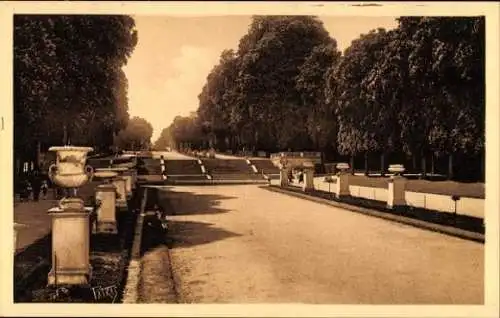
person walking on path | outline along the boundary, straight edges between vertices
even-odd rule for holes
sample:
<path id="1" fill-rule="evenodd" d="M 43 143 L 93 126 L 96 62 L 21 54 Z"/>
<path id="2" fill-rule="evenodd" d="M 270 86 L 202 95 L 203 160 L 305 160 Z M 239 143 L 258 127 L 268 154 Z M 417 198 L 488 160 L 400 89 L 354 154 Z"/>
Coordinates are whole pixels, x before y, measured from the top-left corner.
<path id="1" fill-rule="evenodd" d="M 37 168 L 36 170 L 34 170 L 32 175 L 31 182 L 33 190 L 33 197 L 34 201 L 39 201 L 39 197 L 41 189 L 41 177 L 39 172 Z"/>

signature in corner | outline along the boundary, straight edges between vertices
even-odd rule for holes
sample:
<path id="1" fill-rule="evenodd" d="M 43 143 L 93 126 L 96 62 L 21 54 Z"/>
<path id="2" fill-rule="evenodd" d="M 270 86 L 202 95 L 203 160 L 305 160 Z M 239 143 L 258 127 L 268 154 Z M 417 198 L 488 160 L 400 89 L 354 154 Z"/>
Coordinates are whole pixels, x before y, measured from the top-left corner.
<path id="1" fill-rule="evenodd" d="M 110 285 L 112 286 L 104 287 L 99 286 L 97 287 L 91 287 L 94 298 L 96 301 L 101 300 L 105 298 L 112 298 L 112 303 L 114 303 L 118 294 L 118 290 L 116 286 L 114 285 Z"/>

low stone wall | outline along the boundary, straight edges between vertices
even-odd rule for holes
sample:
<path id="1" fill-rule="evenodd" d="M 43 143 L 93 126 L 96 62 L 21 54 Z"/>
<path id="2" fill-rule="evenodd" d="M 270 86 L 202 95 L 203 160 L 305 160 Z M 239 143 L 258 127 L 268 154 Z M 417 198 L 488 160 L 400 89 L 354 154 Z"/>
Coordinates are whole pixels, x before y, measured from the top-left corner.
<path id="1" fill-rule="evenodd" d="M 451 195 L 435 194 L 411 191 L 405 190 L 405 196 L 406 204 L 413 207 L 445 212 L 448 213 L 455 213 L 455 203 Z M 465 197 L 461 197 L 456 203 L 456 214 L 466 215 L 478 218 L 484 218 L 484 199 Z M 388 188 L 368 187 L 356 185 L 350 185 L 349 188 L 351 196 L 373 200 L 387 202 L 388 196 Z M 335 188 L 335 183 L 329 183 L 324 181 L 324 177 L 316 177 L 314 180 L 314 188 L 317 190 L 333 193 Z M 296 182 L 291 182 L 291 186 L 301 187 L 302 185 Z M 279 185 L 279 180 L 271 180 L 271 184 L 275 185 Z"/>

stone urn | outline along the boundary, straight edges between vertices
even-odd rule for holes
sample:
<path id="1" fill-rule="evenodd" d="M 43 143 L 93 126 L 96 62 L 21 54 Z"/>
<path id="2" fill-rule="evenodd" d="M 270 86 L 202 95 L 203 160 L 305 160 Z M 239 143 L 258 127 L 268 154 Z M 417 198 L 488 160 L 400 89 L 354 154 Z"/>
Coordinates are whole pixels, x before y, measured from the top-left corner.
<path id="1" fill-rule="evenodd" d="M 122 167 L 111 167 L 109 168 L 102 168 L 96 169 L 96 173 L 99 175 L 110 173 L 115 173 L 118 175 L 108 178 L 111 182 L 116 188 L 116 203 L 118 207 L 127 207 L 127 197 L 129 196 L 129 192 L 131 192 L 131 182 L 132 176 L 127 173 L 129 169 Z"/>
<path id="2" fill-rule="evenodd" d="M 341 170 L 339 171 L 343 172 L 347 171 L 350 167 L 348 163 L 339 163 L 336 165 L 336 169 Z"/>
<path id="3" fill-rule="evenodd" d="M 97 168 L 99 169 L 95 169 L 94 176 L 95 177 L 102 179 L 103 179 L 104 183 L 109 184 L 111 184 L 113 178 L 118 176 L 118 172 L 112 170 L 108 168 Z"/>
<path id="4" fill-rule="evenodd" d="M 405 171 L 405 167 L 403 165 L 399 164 L 393 164 L 395 165 L 390 165 L 388 169 L 389 172 L 394 173 L 395 176 L 401 176 L 404 171 Z"/>
<path id="5" fill-rule="evenodd" d="M 74 190 L 72 195 L 76 197 L 76 190 L 87 182 L 91 180 L 94 172 L 92 167 L 88 165 L 85 165 L 87 157 L 87 153 L 93 150 L 93 148 L 87 147 L 65 146 L 61 146 L 59 147 L 53 147 L 49 148 L 49 151 L 56 152 L 56 163 L 51 165 L 49 168 L 48 175 L 52 182 L 61 187 Z M 64 199 L 60 201 L 63 204 Z"/>

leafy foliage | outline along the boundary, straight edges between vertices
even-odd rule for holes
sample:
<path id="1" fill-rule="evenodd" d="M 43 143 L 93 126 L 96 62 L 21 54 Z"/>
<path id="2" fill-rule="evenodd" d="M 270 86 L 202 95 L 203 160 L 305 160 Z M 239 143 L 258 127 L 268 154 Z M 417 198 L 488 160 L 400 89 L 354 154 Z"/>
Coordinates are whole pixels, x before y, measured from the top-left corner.
<path id="1" fill-rule="evenodd" d="M 119 149 L 128 150 L 148 150 L 151 145 L 151 138 L 153 133 L 153 129 L 151 124 L 143 118 L 138 117 L 134 117 L 129 120 L 127 125 L 125 129 L 120 131 L 117 136 L 115 140 L 115 144 Z"/>
<path id="2" fill-rule="evenodd" d="M 130 56 L 137 42 L 134 19 L 126 16 L 72 15 L 16 15 L 14 19 L 14 68 L 15 140 L 16 153 L 27 155 L 34 152 L 36 143 L 41 143 L 45 147 L 60 143 L 90 144 L 97 148 L 111 146 L 113 133 L 125 127 L 128 118 L 127 91 L 127 80 L 121 68 Z M 81 134 L 82 130 L 88 133 Z"/>

